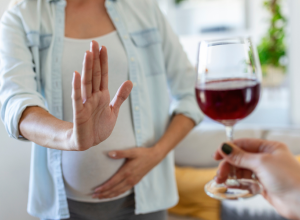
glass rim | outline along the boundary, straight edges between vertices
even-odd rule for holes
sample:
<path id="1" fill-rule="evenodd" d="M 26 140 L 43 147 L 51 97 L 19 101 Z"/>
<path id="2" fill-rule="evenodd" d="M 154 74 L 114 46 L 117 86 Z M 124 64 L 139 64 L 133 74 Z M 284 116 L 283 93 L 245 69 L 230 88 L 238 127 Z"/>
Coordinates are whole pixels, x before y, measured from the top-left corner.
<path id="1" fill-rule="evenodd" d="M 203 43 L 207 43 L 205 44 L 209 47 L 225 45 L 236 44 L 247 44 L 245 43 L 249 42 L 253 45 L 252 38 L 248 36 L 249 37 L 245 37 L 239 36 L 241 37 L 222 38 L 218 39 L 205 40 L 201 40 L 199 43 L 200 46 Z"/>

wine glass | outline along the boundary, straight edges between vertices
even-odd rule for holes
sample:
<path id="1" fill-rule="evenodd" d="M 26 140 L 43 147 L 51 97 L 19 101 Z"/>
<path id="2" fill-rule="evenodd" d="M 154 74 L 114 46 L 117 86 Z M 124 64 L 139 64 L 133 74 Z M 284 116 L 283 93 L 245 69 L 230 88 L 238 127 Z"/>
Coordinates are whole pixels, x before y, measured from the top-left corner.
<path id="1" fill-rule="evenodd" d="M 233 126 L 240 120 L 248 116 L 255 108 L 259 102 L 261 86 L 261 69 L 256 49 L 253 45 L 250 38 L 234 38 L 225 40 L 217 40 L 201 41 L 199 45 L 196 86 L 196 96 L 198 104 L 203 113 L 210 118 L 224 125 L 228 141 L 233 141 Z M 223 184 L 218 184 L 213 180 L 206 184 L 205 189 L 206 193 L 210 196 L 217 199 L 231 199 L 248 198 L 261 193 L 262 187 L 259 182 L 255 180 L 255 176 L 251 179 L 237 179 L 235 168 L 231 166 L 231 171 L 227 181 Z"/>

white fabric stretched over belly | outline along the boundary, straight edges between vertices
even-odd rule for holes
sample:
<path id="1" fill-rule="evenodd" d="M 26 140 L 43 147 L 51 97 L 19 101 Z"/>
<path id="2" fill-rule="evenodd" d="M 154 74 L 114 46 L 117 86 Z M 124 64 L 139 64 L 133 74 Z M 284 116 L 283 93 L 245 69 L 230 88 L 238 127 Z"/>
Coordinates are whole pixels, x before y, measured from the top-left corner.
<path id="1" fill-rule="evenodd" d="M 113 199 L 105 199 L 101 200 L 92 198 L 91 194 L 94 188 L 102 184 L 114 175 L 123 164 L 125 159 L 114 160 L 108 157 L 107 152 L 113 150 L 132 148 L 136 146 L 129 99 L 127 99 L 123 104 L 120 110 L 116 125 L 111 135 L 108 139 L 84 152 L 76 152 L 64 151 L 62 154 L 62 167 L 67 197 L 74 200 L 85 202 L 102 202 L 120 198 L 129 194 L 129 191 Z M 86 39 L 82 40 L 66 38 L 64 40 L 64 46 L 62 70 L 63 96 L 63 109 L 64 121 L 73 122 L 72 104 L 71 97 L 73 72 L 76 70 L 81 73 L 84 54 L 86 50 L 89 50 L 90 43 L 92 39 Z M 120 85 L 129 78 L 128 73 L 128 66 L 126 53 L 116 31 L 95 39 L 99 44 L 107 47 L 108 53 L 109 77 L 109 83 L 108 87 L 112 100 Z"/>

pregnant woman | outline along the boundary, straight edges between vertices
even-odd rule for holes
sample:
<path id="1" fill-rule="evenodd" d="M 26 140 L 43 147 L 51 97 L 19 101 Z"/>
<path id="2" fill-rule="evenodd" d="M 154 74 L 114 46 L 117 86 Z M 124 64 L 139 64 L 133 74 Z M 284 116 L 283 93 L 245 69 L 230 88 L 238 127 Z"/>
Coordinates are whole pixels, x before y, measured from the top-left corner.
<path id="1" fill-rule="evenodd" d="M 6 11 L 1 20 L 0 36 L 1 82 L 0 98 L 2 106 L 1 116 L 9 135 L 15 139 L 33 141 L 28 208 L 28 213 L 41 219 L 123 220 L 148 219 L 162 220 L 166 218 L 166 209 L 176 204 L 178 198 L 174 174 L 174 162 L 172 150 L 201 119 L 201 114 L 194 99 L 194 69 L 189 63 L 176 36 L 163 16 L 154 0 L 23 0 L 14 4 Z"/>

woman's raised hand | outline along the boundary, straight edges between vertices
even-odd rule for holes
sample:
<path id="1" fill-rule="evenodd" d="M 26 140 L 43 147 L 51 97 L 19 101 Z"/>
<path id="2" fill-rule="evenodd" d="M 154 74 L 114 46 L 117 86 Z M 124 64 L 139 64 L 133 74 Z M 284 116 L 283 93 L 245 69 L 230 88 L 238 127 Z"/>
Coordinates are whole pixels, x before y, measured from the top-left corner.
<path id="1" fill-rule="evenodd" d="M 68 134 L 70 139 L 70 150 L 81 151 L 89 149 L 89 148 L 98 144 L 108 138 L 111 134 L 116 122 L 121 104 L 128 98 L 132 88 L 132 81 L 127 81 L 122 84 L 116 94 L 113 100 L 110 103 L 110 96 L 108 88 L 108 66 L 107 49 L 103 46 L 99 51 L 99 46 L 96 41 L 92 41 L 90 45 L 90 51 L 86 51 L 83 64 L 82 77 L 78 72 L 74 71 L 72 93 L 73 115 L 73 130 Z"/>

